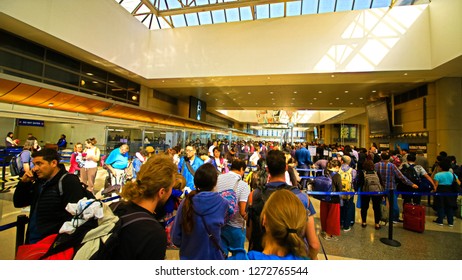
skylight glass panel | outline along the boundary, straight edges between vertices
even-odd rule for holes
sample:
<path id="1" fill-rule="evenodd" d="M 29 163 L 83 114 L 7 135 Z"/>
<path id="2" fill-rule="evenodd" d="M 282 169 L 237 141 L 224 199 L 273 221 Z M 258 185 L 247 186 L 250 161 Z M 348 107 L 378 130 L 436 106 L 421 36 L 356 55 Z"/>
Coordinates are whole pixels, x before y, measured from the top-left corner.
<path id="1" fill-rule="evenodd" d="M 174 27 L 185 27 L 186 25 L 186 23 L 184 15 L 173 15 L 175 16 L 171 16 Z"/>
<path id="2" fill-rule="evenodd" d="M 188 26 L 195 26 L 199 25 L 199 22 L 197 13 L 191 13 L 193 14 L 188 14 L 184 15 L 186 16 L 186 22 Z"/>
<path id="3" fill-rule="evenodd" d="M 224 10 L 215 10 L 217 11 L 212 11 L 213 23 L 224 23 L 226 22 L 225 18 L 225 14 Z"/>
<path id="4" fill-rule="evenodd" d="M 161 11 L 167 10 L 168 9 L 166 4 L 165 0 L 159 0 L 158 3 L 159 1 L 158 9 Z"/>
<path id="5" fill-rule="evenodd" d="M 316 14 L 317 12 L 318 5 L 318 1 L 316 0 L 303 0 L 302 3 L 302 14 Z"/>
<path id="6" fill-rule="evenodd" d="M 208 0 L 197 0 L 192 2 L 196 4 L 196 6 L 206 5 L 209 5 L 210 4 Z"/>
<path id="7" fill-rule="evenodd" d="M 250 8 L 251 7 L 243 7 L 238 9 L 240 9 L 241 19 L 241 21 L 249 20 L 253 20 L 252 12 Z"/>
<path id="8" fill-rule="evenodd" d="M 389 7 L 391 2 L 391 0 L 373 0 L 372 7 L 373 8 L 378 8 Z"/>
<path id="9" fill-rule="evenodd" d="M 301 15 L 301 9 L 302 1 L 296 1 L 294 2 L 287 2 L 287 16 L 294 16 Z"/>
<path id="10" fill-rule="evenodd" d="M 267 4 L 265 5 L 260 5 L 256 6 L 256 18 L 258 19 L 262 19 L 269 18 L 269 5 Z"/>
<path id="11" fill-rule="evenodd" d="M 354 10 L 356 10 L 369 9 L 371 5 L 371 1 L 373 0 L 356 0 L 354 3 L 353 11 Z"/>
<path id="12" fill-rule="evenodd" d="M 236 22 L 240 20 L 239 17 L 239 10 L 238 8 L 234 8 L 232 9 L 228 9 L 224 12 L 226 12 L 226 18 L 228 22 Z"/>
<path id="13" fill-rule="evenodd" d="M 125 9 L 131 13 L 138 5 L 140 2 L 140 0 L 126 0 L 121 3 L 121 4 Z"/>
<path id="14" fill-rule="evenodd" d="M 213 24 L 212 23 L 211 13 L 208 11 L 206 12 L 202 12 L 198 13 L 199 17 L 199 21 L 201 25 L 209 24 Z"/>
<path id="15" fill-rule="evenodd" d="M 337 1 L 336 7 L 336 11 L 338 12 L 345 11 L 351 11 L 353 6 L 353 0 L 343 0 L 341 1 Z"/>
<path id="16" fill-rule="evenodd" d="M 167 0 L 166 2 L 169 9 L 175 9 L 180 8 L 182 7 L 179 1 L 177 0 Z"/>
<path id="17" fill-rule="evenodd" d="M 136 12 L 137 14 L 144 13 L 149 13 L 150 11 L 148 7 L 144 5 L 143 4 L 137 12 Z"/>
<path id="18" fill-rule="evenodd" d="M 284 17 L 284 3 L 275 3 L 270 5 L 270 17 L 273 18 L 280 17 Z"/>
<path id="19" fill-rule="evenodd" d="M 319 1 L 319 13 L 324 13 L 333 12 L 335 8 L 335 0 L 322 0 L 324 1 Z"/>

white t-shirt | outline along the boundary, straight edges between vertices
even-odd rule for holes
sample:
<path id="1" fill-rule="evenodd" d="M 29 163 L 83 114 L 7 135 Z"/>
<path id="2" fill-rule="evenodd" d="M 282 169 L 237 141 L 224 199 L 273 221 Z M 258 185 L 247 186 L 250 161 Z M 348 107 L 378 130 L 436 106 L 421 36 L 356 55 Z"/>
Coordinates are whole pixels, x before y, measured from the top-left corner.
<path id="1" fill-rule="evenodd" d="M 210 156 L 214 157 L 213 150 L 215 147 L 216 146 L 212 145 L 209 147 L 208 153 L 209 151 L 209 156 Z"/>
<path id="2" fill-rule="evenodd" d="M 219 175 L 216 188 L 218 193 L 225 190 L 233 189 L 237 181 L 237 180 L 241 179 L 236 188 L 236 195 L 239 202 L 247 202 L 250 192 L 250 188 L 246 182 L 240 178 L 239 174 L 235 173 L 231 171 L 227 173 Z M 235 213 L 234 217 L 226 224 L 236 228 L 242 228 L 245 226 L 243 217 L 239 213 Z"/>

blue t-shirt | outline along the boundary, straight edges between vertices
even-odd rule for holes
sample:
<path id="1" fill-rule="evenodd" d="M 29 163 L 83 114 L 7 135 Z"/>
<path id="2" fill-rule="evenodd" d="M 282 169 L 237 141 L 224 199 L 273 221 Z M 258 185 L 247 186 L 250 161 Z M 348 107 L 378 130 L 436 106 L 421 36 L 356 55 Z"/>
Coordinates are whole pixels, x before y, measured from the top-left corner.
<path id="1" fill-rule="evenodd" d="M 454 179 L 454 176 L 458 179 L 457 175 L 454 174 L 448 171 L 443 171 L 445 172 L 439 172 L 434 176 L 434 180 L 438 182 L 438 185 L 451 185 Z"/>
<path id="2" fill-rule="evenodd" d="M 120 148 L 117 148 L 110 153 L 105 162 L 105 164 L 111 165 L 113 168 L 118 169 L 125 169 L 128 165 L 128 153 L 125 153 L 123 156 L 120 152 Z"/>

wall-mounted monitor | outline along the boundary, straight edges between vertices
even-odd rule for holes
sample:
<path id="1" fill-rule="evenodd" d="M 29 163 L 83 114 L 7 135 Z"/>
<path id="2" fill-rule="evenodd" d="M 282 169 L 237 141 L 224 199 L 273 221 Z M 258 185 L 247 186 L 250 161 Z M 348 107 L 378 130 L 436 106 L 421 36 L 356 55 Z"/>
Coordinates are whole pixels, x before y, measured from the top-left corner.
<path id="1" fill-rule="evenodd" d="M 377 102 L 373 103 L 366 106 L 366 109 L 369 125 L 370 134 L 380 134 L 387 135 L 391 133 L 390 115 L 389 106 L 387 100 Z"/>
<path id="2" fill-rule="evenodd" d="M 314 139 L 318 139 L 319 138 L 318 127 L 316 126 L 315 125 L 313 129 L 314 135 Z"/>
<path id="3" fill-rule="evenodd" d="M 206 103 L 203 101 L 192 96 L 190 96 L 189 119 L 190 118 L 201 121 L 206 121 Z"/>

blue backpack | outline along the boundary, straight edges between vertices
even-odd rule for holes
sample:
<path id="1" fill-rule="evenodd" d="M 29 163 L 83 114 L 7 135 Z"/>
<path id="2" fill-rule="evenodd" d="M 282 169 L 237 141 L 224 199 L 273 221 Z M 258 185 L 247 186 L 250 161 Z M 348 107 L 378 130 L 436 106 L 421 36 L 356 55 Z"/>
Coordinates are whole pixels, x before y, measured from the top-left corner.
<path id="1" fill-rule="evenodd" d="M 314 191 L 321 192 L 333 192 L 332 183 L 332 179 L 331 175 L 327 174 L 323 176 L 318 176 L 314 178 L 312 190 Z M 327 195 L 313 195 L 314 198 L 320 200 L 328 202 L 331 201 L 331 196 Z M 332 173 L 333 176 L 336 173 Z"/>

